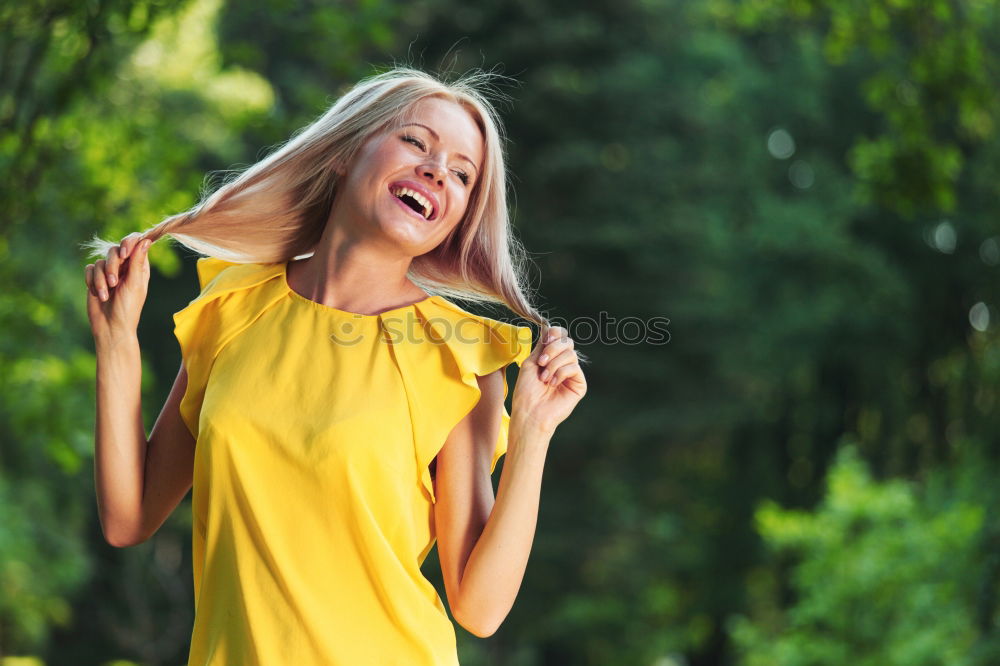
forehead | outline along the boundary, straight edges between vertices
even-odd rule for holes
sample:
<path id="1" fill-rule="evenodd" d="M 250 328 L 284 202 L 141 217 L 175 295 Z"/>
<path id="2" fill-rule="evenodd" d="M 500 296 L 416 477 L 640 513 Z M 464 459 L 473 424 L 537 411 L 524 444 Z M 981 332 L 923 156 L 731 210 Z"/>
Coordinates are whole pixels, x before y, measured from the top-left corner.
<path id="1" fill-rule="evenodd" d="M 477 168 L 481 162 L 484 149 L 484 142 L 482 133 L 470 112 L 458 104 L 441 98 L 432 97 L 423 99 L 410 106 L 395 123 L 398 128 L 415 123 L 428 127 L 439 136 L 442 143 L 452 151 L 467 155 L 476 162 Z M 428 132 L 421 127 L 411 126 L 411 129 Z"/>

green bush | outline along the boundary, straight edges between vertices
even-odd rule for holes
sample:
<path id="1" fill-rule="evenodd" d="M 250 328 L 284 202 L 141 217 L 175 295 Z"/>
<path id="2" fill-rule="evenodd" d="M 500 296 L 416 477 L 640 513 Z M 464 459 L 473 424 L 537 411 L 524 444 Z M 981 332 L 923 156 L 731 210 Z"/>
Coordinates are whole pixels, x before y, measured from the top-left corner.
<path id="1" fill-rule="evenodd" d="M 976 571 L 985 511 L 980 504 L 955 498 L 945 502 L 933 499 L 914 481 L 896 479 L 876 482 L 852 442 L 841 447 L 828 475 L 826 494 L 817 511 L 785 510 L 769 500 L 762 503 L 755 514 L 756 527 L 775 559 L 779 570 L 790 568 L 786 590 L 779 583 L 752 600 L 754 618 L 733 616 L 728 629 L 742 663 L 748 666 L 846 665 L 873 666 L 987 663 L 985 653 L 996 651 L 984 649 L 976 623 L 977 601 L 975 578 L 968 574 Z"/>

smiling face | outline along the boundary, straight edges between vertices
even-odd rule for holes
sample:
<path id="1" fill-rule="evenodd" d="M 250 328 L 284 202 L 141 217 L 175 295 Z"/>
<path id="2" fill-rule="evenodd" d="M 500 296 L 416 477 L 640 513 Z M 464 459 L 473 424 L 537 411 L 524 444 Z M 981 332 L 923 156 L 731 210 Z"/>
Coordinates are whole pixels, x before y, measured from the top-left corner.
<path id="1" fill-rule="evenodd" d="M 470 113 L 455 103 L 439 98 L 425 98 L 411 107 L 398 129 L 392 127 L 369 138 L 347 167 L 339 184 L 332 217 L 350 226 L 353 232 L 363 235 L 374 233 L 390 240 L 409 256 L 419 256 L 435 248 L 463 218 L 482 169 L 484 150 L 483 136 Z"/>

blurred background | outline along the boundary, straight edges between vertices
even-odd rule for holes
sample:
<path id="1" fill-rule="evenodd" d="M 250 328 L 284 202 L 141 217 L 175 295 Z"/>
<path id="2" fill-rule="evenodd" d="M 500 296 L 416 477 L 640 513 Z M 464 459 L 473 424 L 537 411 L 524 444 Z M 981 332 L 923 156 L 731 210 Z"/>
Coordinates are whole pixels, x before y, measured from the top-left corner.
<path id="1" fill-rule="evenodd" d="M 35 0 L 0 4 L 0 628 L 0 664 L 180 665 L 186 658 L 193 618 L 189 495 L 152 540 L 131 549 L 112 549 L 101 536 L 93 481 L 95 358 L 85 307 L 83 242 L 96 233 L 116 240 L 195 204 L 207 173 L 250 164 L 320 114 L 350 83 L 395 63 L 436 70 L 496 69 L 519 82 L 504 89 L 516 229 L 533 256 L 542 309 L 564 320 L 588 357 L 589 394 L 551 442 L 534 551 L 516 605 L 496 635 L 480 640 L 457 626 L 462 666 L 954 665 L 1000 663 L 1000 486 L 997 482 L 1000 380 L 1000 184 L 1000 33 L 996 2 L 965 0 L 816 0 L 396 1 Z M 144 421 L 150 430 L 181 362 L 170 316 L 198 294 L 193 257 L 177 245 L 159 242 L 141 328 Z M 667 344 L 592 336 L 572 322 L 603 317 L 670 320 Z M 445 597 L 435 551 L 423 571 Z"/>

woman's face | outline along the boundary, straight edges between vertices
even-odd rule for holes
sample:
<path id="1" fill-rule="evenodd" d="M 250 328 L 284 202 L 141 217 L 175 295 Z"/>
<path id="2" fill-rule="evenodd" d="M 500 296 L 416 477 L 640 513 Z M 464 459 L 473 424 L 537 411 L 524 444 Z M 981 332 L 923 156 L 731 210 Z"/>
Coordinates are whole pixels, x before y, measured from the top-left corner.
<path id="1" fill-rule="evenodd" d="M 438 98 L 425 98 L 413 106 L 398 130 L 393 129 L 371 136 L 345 170 L 333 212 L 355 232 L 367 235 L 373 231 L 409 256 L 418 256 L 435 248 L 462 219 L 482 168 L 484 145 L 482 134 L 470 114 L 457 104 Z"/>

